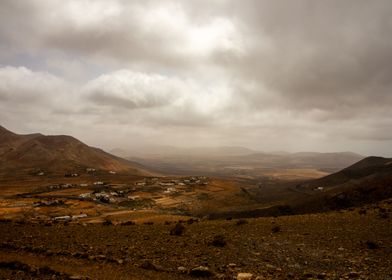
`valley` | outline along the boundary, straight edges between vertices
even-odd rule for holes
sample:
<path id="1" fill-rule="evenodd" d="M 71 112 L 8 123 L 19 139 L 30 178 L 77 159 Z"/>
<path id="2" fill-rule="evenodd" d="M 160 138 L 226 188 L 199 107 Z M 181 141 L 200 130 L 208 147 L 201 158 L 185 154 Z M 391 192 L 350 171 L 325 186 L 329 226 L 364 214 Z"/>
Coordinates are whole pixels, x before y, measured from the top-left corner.
<path id="1" fill-rule="evenodd" d="M 3 128 L 0 132 L 0 216 L 0 277 L 7 279 L 192 279 L 196 278 L 233 279 L 391 279 L 392 233 L 391 215 L 392 207 L 392 159 L 377 157 L 364 157 L 350 153 L 253 154 L 237 154 L 245 150 L 236 150 L 235 155 L 210 154 L 184 155 L 123 159 L 87 145 L 70 136 L 18 135 Z"/>

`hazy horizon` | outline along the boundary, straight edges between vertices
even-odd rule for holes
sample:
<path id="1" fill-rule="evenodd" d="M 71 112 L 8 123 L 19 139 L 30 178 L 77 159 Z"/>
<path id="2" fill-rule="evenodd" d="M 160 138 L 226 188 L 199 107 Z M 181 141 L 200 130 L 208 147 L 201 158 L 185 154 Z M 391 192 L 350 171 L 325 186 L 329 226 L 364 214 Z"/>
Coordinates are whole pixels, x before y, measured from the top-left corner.
<path id="1" fill-rule="evenodd" d="M 365 155 L 392 156 L 392 1 L 334 1 L 317 2 L 309 0 L 289 1 L 223 0 L 181 1 L 177 0 L 147 1 L 52 1 L 18 1 L 6 0 L 0 3 L 0 125 L 16 133 L 66 134 L 74 136 L 89 145 L 103 148 L 109 151 L 115 148 L 127 149 L 156 146 L 191 147 L 244 147 L 263 152 L 281 151 L 294 152 L 308 151 L 321 152 L 337 152 L 348 151 Z"/>
<path id="2" fill-rule="evenodd" d="M 91 143 L 83 142 L 87 145 L 102 149 L 108 152 L 121 157 L 133 157 L 157 155 L 197 155 L 197 151 L 202 152 L 201 156 L 207 156 L 209 151 L 216 152 L 220 152 L 220 155 L 228 155 L 233 154 L 243 155 L 255 153 L 278 154 L 323 153 L 351 153 L 360 156 L 384 156 L 386 155 L 362 154 L 347 150 L 316 151 L 314 150 L 261 150 L 257 148 L 253 148 L 244 146 L 207 146 L 165 145 L 151 145 L 141 144 L 132 146 L 114 147 L 103 147 L 91 145 Z M 41 132 L 21 133 L 16 131 L 12 131 L 8 128 L 5 127 L 0 124 L 0 128 L 3 128 L 13 133 L 21 135 L 26 135 L 39 133 Z M 42 134 L 46 136 L 66 136 L 63 134 L 47 134 L 49 135 Z M 72 135 L 66 135 L 68 136 L 75 137 Z"/>

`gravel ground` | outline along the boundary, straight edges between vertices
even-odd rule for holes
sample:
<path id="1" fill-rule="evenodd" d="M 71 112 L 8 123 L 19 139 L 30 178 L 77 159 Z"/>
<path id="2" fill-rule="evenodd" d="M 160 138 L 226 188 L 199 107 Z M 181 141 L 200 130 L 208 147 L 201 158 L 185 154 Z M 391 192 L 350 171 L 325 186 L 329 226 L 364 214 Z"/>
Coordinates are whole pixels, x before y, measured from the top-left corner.
<path id="1" fill-rule="evenodd" d="M 10 222 L 3 221 L 0 225 L 0 279 L 193 279 L 198 276 L 215 279 L 380 279 L 385 280 L 392 279 L 392 199 L 365 207 L 329 213 L 249 219 L 245 220 L 185 221 L 179 225 L 172 223 L 126 225 L 78 224 L 56 224 L 50 225 Z"/>

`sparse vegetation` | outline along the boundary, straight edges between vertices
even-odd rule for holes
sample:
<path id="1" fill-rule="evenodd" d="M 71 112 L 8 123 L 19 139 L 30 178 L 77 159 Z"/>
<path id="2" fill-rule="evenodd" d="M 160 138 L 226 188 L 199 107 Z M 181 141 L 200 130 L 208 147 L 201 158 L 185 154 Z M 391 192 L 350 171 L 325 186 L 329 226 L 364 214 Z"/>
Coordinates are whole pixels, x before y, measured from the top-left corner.
<path id="1" fill-rule="evenodd" d="M 271 229 L 272 233 L 277 233 L 281 231 L 281 227 L 278 225 L 276 226 L 275 226 Z"/>
<path id="2" fill-rule="evenodd" d="M 368 249 L 373 250 L 378 249 L 379 247 L 379 246 L 376 242 L 372 241 L 366 241 L 366 245 Z"/>
<path id="3" fill-rule="evenodd" d="M 222 235 L 215 235 L 212 240 L 211 242 L 211 246 L 212 245 L 216 247 L 224 247 L 227 243 L 225 237 Z"/>
<path id="4" fill-rule="evenodd" d="M 131 221 L 125 221 L 127 222 L 122 222 L 121 225 L 124 226 L 135 225 L 135 222 Z"/>
<path id="5" fill-rule="evenodd" d="M 236 225 L 242 225 L 250 223 L 246 220 L 244 219 L 240 219 L 236 221 Z"/>
<path id="6" fill-rule="evenodd" d="M 104 222 L 103 220 L 103 225 L 105 226 L 109 226 L 113 225 L 113 223 L 109 218 L 105 218 Z"/>
<path id="7" fill-rule="evenodd" d="M 170 231 L 170 235 L 175 235 L 179 236 L 184 234 L 185 230 L 185 225 L 184 227 L 181 223 L 177 223 Z"/>

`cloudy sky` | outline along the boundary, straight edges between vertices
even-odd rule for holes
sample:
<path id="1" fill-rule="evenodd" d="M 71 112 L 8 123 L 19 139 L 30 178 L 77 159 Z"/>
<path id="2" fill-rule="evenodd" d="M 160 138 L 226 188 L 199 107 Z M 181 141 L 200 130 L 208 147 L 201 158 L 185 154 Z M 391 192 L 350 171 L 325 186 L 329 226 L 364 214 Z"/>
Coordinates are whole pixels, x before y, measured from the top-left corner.
<path id="1" fill-rule="evenodd" d="M 265 151 L 283 150 L 290 151 L 351 151 L 367 154 L 392 156 L 392 1 L 341 0 L 316 1 L 312 0 L 282 1 L 244 0 L 143 0 L 139 1 L 105 0 L 1 0 L 0 5 L 0 125 L 19 133 L 70 134 L 89 144 L 107 149 L 118 147 L 127 148 L 153 145 L 208 146 L 244 146 Z"/>

